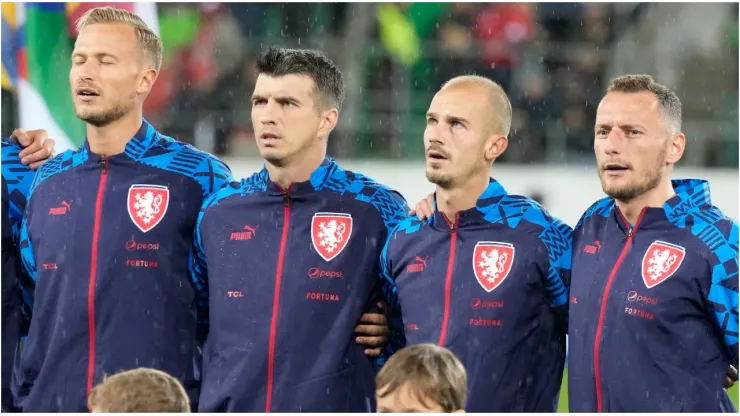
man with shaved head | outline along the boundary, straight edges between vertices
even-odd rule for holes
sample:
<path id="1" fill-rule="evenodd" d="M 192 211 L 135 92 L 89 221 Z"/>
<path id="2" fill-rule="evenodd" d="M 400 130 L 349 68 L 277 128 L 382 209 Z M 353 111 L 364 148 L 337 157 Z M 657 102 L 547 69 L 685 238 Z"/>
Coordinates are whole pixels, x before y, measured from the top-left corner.
<path id="1" fill-rule="evenodd" d="M 499 85 L 483 77 L 463 76 L 448 81 L 434 97 L 427 113 L 424 137 L 427 179 L 437 186 L 428 207 L 394 229 L 385 245 L 381 259 L 381 272 L 396 282 L 408 345 L 434 343 L 450 350 L 460 359 L 468 373 L 467 412 L 556 412 L 564 363 L 571 250 L 571 229 L 530 198 L 508 194 L 500 183 L 489 175 L 493 163 L 507 148 L 512 112 L 508 97 Z"/>

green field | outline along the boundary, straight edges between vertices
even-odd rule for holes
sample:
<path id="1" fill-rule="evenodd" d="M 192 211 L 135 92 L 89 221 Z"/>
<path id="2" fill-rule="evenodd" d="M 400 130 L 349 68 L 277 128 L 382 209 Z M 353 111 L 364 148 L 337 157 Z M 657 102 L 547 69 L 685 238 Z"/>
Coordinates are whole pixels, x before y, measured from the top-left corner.
<path id="1" fill-rule="evenodd" d="M 568 413 L 567 379 L 567 368 L 566 368 L 563 380 L 561 386 L 561 392 L 558 409 L 558 412 L 563 413 Z M 730 395 L 737 409 L 738 406 L 738 384 L 737 384 L 730 389 Z"/>

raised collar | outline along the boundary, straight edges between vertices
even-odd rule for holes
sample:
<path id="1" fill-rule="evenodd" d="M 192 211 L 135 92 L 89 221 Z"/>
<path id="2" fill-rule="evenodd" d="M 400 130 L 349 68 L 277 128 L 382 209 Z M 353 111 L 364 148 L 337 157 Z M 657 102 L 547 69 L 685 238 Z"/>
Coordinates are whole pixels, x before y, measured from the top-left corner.
<path id="1" fill-rule="evenodd" d="M 156 140 L 157 132 L 153 126 L 146 120 L 142 118 L 142 124 L 135 134 L 128 142 L 123 153 L 108 157 L 109 160 L 114 160 L 127 157 L 135 160 L 139 159 L 142 154 L 151 147 L 155 140 Z M 90 160 L 96 162 L 102 159 L 101 156 L 96 154 L 91 151 L 87 137 L 86 137 L 80 149 L 88 154 Z"/>
<path id="2" fill-rule="evenodd" d="M 319 167 L 312 172 L 308 181 L 302 182 L 294 182 L 286 189 L 269 178 L 269 174 L 265 166 L 258 174 L 257 183 L 272 193 L 286 194 L 290 196 L 302 195 L 317 191 L 323 188 L 335 172 L 341 169 L 337 163 L 331 158 L 326 156 Z"/>
<path id="3" fill-rule="evenodd" d="M 678 179 L 670 181 L 676 194 L 665 202 L 662 207 L 644 207 L 636 221 L 635 228 L 642 229 L 663 227 L 669 223 L 681 226 L 685 225 L 687 217 L 711 205 L 711 195 L 708 181 L 700 179 Z M 626 231 L 631 228 L 612 199 L 612 205 L 615 209 L 613 215 L 622 230 Z"/>
<path id="4" fill-rule="evenodd" d="M 435 193 L 434 214 L 429 222 L 434 228 L 451 230 L 453 228 L 462 228 L 466 226 L 500 222 L 504 219 L 504 215 L 496 209 L 502 199 L 508 195 L 507 191 L 504 188 L 497 180 L 489 177 L 489 184 L 477 200 L 475 207 L 466 210 L 462 210 L 457 213 L 455 218 L 446 218 L 445 214 L 437 210 L 436 199 Z"/>

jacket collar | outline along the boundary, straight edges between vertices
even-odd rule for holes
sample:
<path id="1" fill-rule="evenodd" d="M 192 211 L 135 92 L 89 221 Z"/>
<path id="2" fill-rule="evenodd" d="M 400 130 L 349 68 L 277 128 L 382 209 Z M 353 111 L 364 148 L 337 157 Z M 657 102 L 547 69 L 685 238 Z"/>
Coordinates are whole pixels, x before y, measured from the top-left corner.
<path id="1" fill-rule="evenodd" d="M 302 182 L 294 182 L 286 189 L 270 179 L 269 174 L 265 166 L 258 174 L 257 181 L 259 185 L 273 194 L 286 194 L 290 196 L 304 195 L 313 192 L 323 189 L 333 175 L 341 171 L 339 165 L 331 158 L 326 156 L 319 167 L 312 172 L 308 181 Z"/>
<path id="2" fill-rule="evenodd" d="M 124 153 L 108 157 L 109 161 L 123 159 L 127 157 L 136 160 L 140 158 L 153 144 L 157 137 L 158 133 L 150 123 L 146 120 L 142 118 L 142 124 L 135 134 L 128 142 L 125 148 Z M 86 137 L 80 149 L 89 155 L 89 160 L 96 162 L 100 161 L 102 157 L 96 154 L 91 151 L 87 137 Z"/>
<path id="3" fill-rule="evenodd" d="M 662 207 L 644 207 L 639 219 L 635 225 L 638 229 L 651 228 L 655 228 L 667 225 L 667 222 L 675 225 L 684 226 L 687 217 L 711 205 L 711 195 L 708 181 L 700 179 L 679 179 L 671 181 L 675 195 L 666 201 Z M 614 215 L 621 229 L 627 231 L 628 225 L 615 203 Z"/>
<path id="4" fill-rule="evenodd" d="M 451 218 L 447 219 L 443 213 L 437 210 L 436 197 L 435 193 L 434 209 L 435 209 L 434 215 L 429 220 L 430 225 L 441 230 L 451 230 L 452 226 L 456 229 L 472 225 L 487 224 L 501 222 L 506 219 L 502 214 L 498 208 L 502 199 L 508 195 L 507 191 L 504 188 L 497 180 L 489 177 L 489 184 L 477 200 L 475 208 L 459 211 L 455 218 Z"/>

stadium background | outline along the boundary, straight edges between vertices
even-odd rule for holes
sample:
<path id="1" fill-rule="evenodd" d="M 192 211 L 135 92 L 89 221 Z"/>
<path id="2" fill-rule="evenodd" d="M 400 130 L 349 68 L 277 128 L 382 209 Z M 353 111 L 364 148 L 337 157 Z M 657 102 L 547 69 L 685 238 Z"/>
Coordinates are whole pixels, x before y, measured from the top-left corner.
<path id="1" fill-rule="evenodd" d="M 467 72 L 488 76 L 500 83 L 509 93 L 514 109 L 509 149 L 494 166 L 493 174 L 511 192 L 531 195 L 572 226 L 583 211 L 602 194 L 593 165 L 592 131 L 596 108 L 610 77 L 626 73 L 648 73 L 677 92 L 683 103 L 683 130 L 688 138 L 687 150 L 675 176 L 709 178 L 715 204 L 738 220 L 738 4 L 559 3 L 555 4 L 478 3 L 474 4 L 428 3 L 254 3 L 246 4 L 214 3 L 2 3 L 2 135 L 7 136 L 15 127 L 47 129 L 59 142 L 58 150 L 78 146 L 84 136 L 84 126 L 74 116 L 69 92 L 68 75 L 76 19 L 90 7 L 112 4 L 138 13 L 161 35 L 165 49 L 162 71 L 145 107 L 146 117 L 163 132 L 222 157 L 241 178 L 261 167 L 251 128 L 249 100 L 256 76 L 253 64 L 261 48 L 270 45 L 322 49 L 344 70 L 347 96 L 337 129 L 330 137 L 329 154 L 345 164 L 399 190 L 412 204 L 434 189 L 424 179 L 422 134 L 426 109 L 437 88 L 448 78 Z M 559 406 L 567 410 L 566 395 Z M 737 405 L 737 390 L 732 395 Z"/>

